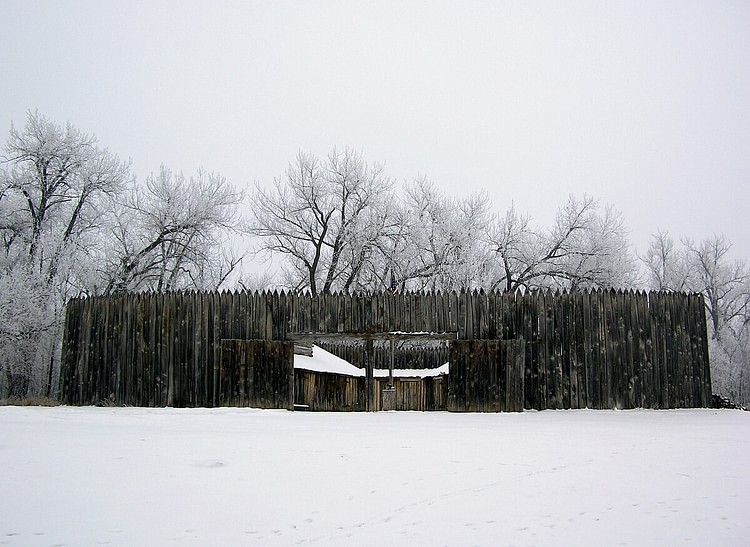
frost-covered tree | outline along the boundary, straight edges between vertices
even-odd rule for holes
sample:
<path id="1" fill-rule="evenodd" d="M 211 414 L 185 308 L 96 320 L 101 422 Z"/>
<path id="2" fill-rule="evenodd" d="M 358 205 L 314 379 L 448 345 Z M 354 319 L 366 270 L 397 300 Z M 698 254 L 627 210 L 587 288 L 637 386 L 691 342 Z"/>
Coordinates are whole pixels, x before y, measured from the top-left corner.
<path id="1" fill-rule="evenodd" d="M 111 199 L 123 191 L 130 177 L 129 165 L 107 150 L 97 146 L 96 139 L 79 131 L 69 124 L 63 128 L 35 112 L 28 114 L 26 126 L 21 130 L 11 126 L 9 139 L 4 149 L 1 198 L 9 221 L 4 227 L 5 261 L 28 260 L 34 269 L 51 280 L 57 275 L 62 260 L 76 250 L 77 243 L 87 234 L 97 231 L 102 217 L 112 210 Z"/>
<path id="2" fill-rule="evenodd" d="M 50 394 L 52 390 L 54 356 L 57 350 L 65 301 L 88 283 L 92 270 L 89 255 L 96 246 L 99 230 L 112 210 L 113 199 L 122 191 L 130 177 L 129 164 L 98 145 L 95 138 L 85 134 L 68 124 L 63 127 L 48 120 L 37 112 L 29 112 L 24 128 L 12 126 L 3 152 L 0 176 L 0 235 L 2 250 L 0 257 L 0 283 L 3 287 L 0 322 L 7 326 L 3 332 L 3 348 L 0 357 L 0 371 L 6 375 L 6 386 L 14 395 L 23 396 L 29 393 Z"/>
<path id="3" fill-rule="evenodd" d="M 390 271 L 392 288 L 418 290 L 471 290 L 485 287 L 488 270 L 487 249 L 482 238 L 486 225 L 489 221 L 491 204 L 486 194 L 478 193 L 461 198 L 446 195 L 424 177 L 419 177 L 404 187 L 404 195 L 397 213 L 384 239 L 385 244 L 382 253 L 385 260 L 385 270 Z"/>
<path id="4" fill-rule="evenodd" d="M 58 300 L 57 296 L 45 277 L 34 271 L 27 263 L 20 262 L 0 273 L 0 396 L 23 397 L 33 392 L 46 392 L 51 372 L 45 365 L 49 366 L 59 327 Z"/>
<path id="5" fill-rule="evenodd" d="M 648 249 L 641 259 L 644 265 L 646 277 L 645 281 L 651 289 L 662 291 L 668 290 L 679 291 L 692 291 L 693 281 L 692 266 L 685 250 L 676 248 L 673 240 L 666 231 L 659 230 L 656 234 L 652 235 Z"/>
<path id="6" fill-rule="evenodd" d="M 689 240 L 684 241 L 687 257 L 690 263 L 693 277 L 693 290 L 704 293 L 708 318 L 712 336 L 710 347 L 714 388 L 719 393 L 745 404 L 750 403 L 746 382 L 750 379 L 750 363 L 748 359 L 750 355 L 750 308 L 750 273 L 744 261 L 730 259 L 731 244 L 726 237 L 713 235 L 697 244 Z"/>
<path id="7" fill-rule="evenodd" d="M 360 154 L 350 149 L 334 150 L 322 161 L 313 155 L 300 152 L 294 163 L 290 163 L 284 177 L 275 180 L 271 189 L 257 185 L 250 199 L 254 218 L 249 232 L 260 239 L 260 250 L 282 255 L 286 258 L 285 283 L 296 290 L 308 289 L 313 293 L 350 289 L 360 278 L 380 234 L 385 215 L 386 206 L 390 202 L 392 185 L 381 164 L 368 165 Z"/>
<path id="8" fill-rule="evenodd" d="M 551 288 L 576 289 L 619 287 L 631 287 L 637 282 L 637 265 L 630 251 L 626 228 L 621 214 L 611 207 L 606 207 L 601 214 L 597 200 L 586 195 L 581 199 L 571 196 L 566 204 L 560 208 L 552 226 L 546 230 L 532 227 L 530 217 L 517 213 L 513 206 L 504 216 L 497 217 L 489 230 L 487 238 L 495 258 L 495 273 L 491 288 L 510 292 L 521 289 Z"/>
<path id="9" fill-rule="evenodd" d="M 730 256 L 731 243 L 724 235 L 718 236 L 714 235 L 697 244 L 690 240 L 684 240 L 686 257 L 689 262 L 693 280 L 693 290 L 704 293 L 710 323 L 716 338 L 721 338 L 724 326 L 741 317 L 746 307 L 746 296 L 747 284 L 750 277 L 745 261 L 732 260 Z"/>
<path id="10" fill-rule="evenodd" d="M 568 290 L 581 290 L 601 288 L 634 288 L 638 283 L 638 264 L 631 250 L 628 234 L 622 214 L 608 204 L 602 211 L 597 209 L 586 216 L 584 222 L 585 228 L 572 233 L 570 237 L 569 250 L 566 255 L 553 262 L 550 275 L 556 279 L 556 285 Z M 561 228 L 568 225 L 568 217 L 564 215 L 561 221 L 556 224 L 556 238 Z M 574 212 L 576 200 L 570 199 L 567 207 Z"/>
<path id="11" fill-rule="evenodd" d="M 149 176 L 143 185 L 133 184 L 121 201 L 111 231 L 111 244 L 102 261 L 107 267 L 102 273 L 106 282 L 104 292 L 111 293 L 151 290 L 162 291 L 188 288 L 215 289 L 223 284 L 242 258 L 232 254 L 227 239 L 232 232 L 238 232 L 242 225 L 237 209 L 244 195 L 237 191 L 220 175 L 199 170 L 194 177 L 186 177 L 181 173 L 175 174 L 163 165 L 158 174 Z"/>

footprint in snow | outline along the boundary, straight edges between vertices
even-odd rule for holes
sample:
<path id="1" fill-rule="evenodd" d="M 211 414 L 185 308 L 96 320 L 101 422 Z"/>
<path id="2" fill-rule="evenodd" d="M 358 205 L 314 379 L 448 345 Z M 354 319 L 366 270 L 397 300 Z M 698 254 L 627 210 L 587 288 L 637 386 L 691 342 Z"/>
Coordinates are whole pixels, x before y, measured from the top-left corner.
<path id="1" fill-rule="evenodd" d="M 227 465 L 225 462 L 218 460 L 209 460 L 207 461 L 200 462 L 196 464 L 199 468 L 200 467 L 211 469 L 215 469 L 224 467 Z"/>

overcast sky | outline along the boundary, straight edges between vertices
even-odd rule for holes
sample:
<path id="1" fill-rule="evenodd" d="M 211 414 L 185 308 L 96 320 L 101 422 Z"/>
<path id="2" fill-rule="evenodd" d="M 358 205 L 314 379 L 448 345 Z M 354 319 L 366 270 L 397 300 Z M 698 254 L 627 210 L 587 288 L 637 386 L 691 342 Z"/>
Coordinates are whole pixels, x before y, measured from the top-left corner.
<path id="1" fill-rule="evenodd" d="M 28 1 L 0 0 L 0 129 L 4 144 L 11 121 L 22 127 L 29 109 L 97 136 L 102 145 L 131 161 L 140 181 L 163 164 L 188 174 L 200 167 L 219 172 L 240 188 L 278 178 L 300 149 L 325 156 L 334 146 L 356 148 L 369 161 L 385 161 L 387 174 L 399 182 L 423 174 L 446 191 L 457 195 L 487 189 L 499 213 L 513 203 L 541 225 L 549 225 L 558 206 L 570 195 L 587 193 L 622 210 L 636 249 L 644 251 L 650 235 L 661 227 L 677 238 L 725 233 L 735 244 L 735 257 L 750 259 L 750 8 L 749 1 L 451 2 L 294 2 Z"/>

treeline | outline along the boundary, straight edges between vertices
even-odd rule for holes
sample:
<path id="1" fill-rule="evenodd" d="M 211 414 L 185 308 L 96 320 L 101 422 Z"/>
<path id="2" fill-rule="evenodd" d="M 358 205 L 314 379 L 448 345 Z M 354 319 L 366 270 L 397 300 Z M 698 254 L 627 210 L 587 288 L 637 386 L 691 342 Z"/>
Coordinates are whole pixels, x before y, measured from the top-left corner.
<path id="1" fill-rule="evenodd" d="M 750 366 L 750 278 L 746 263 L 730 258 L 731 242 L 717 235 L 700 242 L 674 241 L 667 233 L 657 233 L 643 256 L 634 253 L 622 214 L 589 196 L 571 196 L 548 226 L 539 226 L 513 207 L 498 213 L 483 192 L 459 198 L 443 192 L 423 176 L 398 186 L 379 163 L 369 163 L 353 149 L 334 150 L 323 159 L 303 152 L 291 161 L 282 178 L 257 184 L 246 196 L 218 174 L 200 171 L 189 177 L 163 166 L 143 181 L 136 181 L 127 163 L 70 124 L 61 125 L 31 111 L 23 128 L 12 126 L 1 158 L 0 193 L 0 396 L 55 395 L 63 312 L 66 302 L 75 296 L 190 289 L 243 288 L 254 289 L 279 288 L 316 293 L 482 289 L 512 292 L 539 289 L 575 290 L 608 288 L 673 290 L 704 293 L 709 318 L 713 375 L 719 393 L 748 403 L 746 383 Z M 242 261 L 259 260 L 271 254 L 279 272 L 258 277 L 237 273 Z M 242 253 L 231 241 L 244 241 Z"/>

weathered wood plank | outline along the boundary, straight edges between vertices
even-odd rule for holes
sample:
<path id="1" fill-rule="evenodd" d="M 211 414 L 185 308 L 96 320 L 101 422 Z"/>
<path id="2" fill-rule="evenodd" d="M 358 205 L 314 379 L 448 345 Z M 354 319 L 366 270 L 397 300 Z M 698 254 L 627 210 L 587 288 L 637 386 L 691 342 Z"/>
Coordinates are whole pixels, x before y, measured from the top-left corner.
<path id="1" fill-rule="evenodd" d="M 572 366 L 571 351 L 571 338 L 572 311 L 570 294 L 566 291 L 560 295 L 560 309 L 561 323 L 559 327 L 561 346 L 561 353 L 562 395 L 563 396 L 562 405 L 562 409 L 569 409 L 573 406 L 571 400 L 573 395 L 574 383 L 574 371 Z"/>

